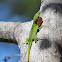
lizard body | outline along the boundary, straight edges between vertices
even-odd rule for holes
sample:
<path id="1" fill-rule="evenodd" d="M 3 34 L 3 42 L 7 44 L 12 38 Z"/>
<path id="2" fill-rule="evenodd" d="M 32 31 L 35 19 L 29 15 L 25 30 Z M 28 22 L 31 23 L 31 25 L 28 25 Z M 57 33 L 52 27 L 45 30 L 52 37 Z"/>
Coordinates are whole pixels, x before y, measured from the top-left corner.
<path id="1" fill-rule="evenodd" d="M 43 27 L 39 25 L 43 23 L 41 22 L 43 22 L 41 17 L 39 17 L 40 13 L 40 9 L 35 15 L 33 19 L 33 24 L 30 31 L 29 38 L 26 39 L 26 44 L 28 44 L 28 62 L 29 62 L 30 51 L 31 47 L 33 41 L 35 41 L 35 44 L 38 40 L 37 36 L 36 33 L 37 35 L 37 30 L 38 30 Z"/>

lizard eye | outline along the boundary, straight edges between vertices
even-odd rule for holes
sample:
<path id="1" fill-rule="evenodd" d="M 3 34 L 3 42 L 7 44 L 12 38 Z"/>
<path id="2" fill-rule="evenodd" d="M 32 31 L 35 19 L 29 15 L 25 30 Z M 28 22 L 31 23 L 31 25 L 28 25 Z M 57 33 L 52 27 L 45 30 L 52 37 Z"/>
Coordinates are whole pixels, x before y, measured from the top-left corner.
<path id="1" fill-rule="evenodd" d="M 38 16 L 35 22 L 36 25 L 39 18 L 39 16 Z"/>
<path id="2" fill-rule="evenodd" d="M 39 19 L 39 15 L 37 18 Z"/>

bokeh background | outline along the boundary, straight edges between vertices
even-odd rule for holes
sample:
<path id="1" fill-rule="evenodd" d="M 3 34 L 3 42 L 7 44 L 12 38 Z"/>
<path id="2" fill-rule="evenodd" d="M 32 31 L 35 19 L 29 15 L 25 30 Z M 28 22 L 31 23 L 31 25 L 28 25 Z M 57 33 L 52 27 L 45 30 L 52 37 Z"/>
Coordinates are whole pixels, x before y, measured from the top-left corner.
<path id="1" fill-rule="evenodd" d="M 40 7 L 40 2 L 41 4 L 40 0 L 0 0 L 0 20 L 2 21 L 6 21 L 19 22 L 25 22 L 31 20 L 36 12 L 38 11 Z"/>
<path id="2" fill-rule="evenodd" d="M 23 22 L 21 23 L 26 22 L 32 20 L 35 13 L 39 10 L 41 2 L 41 0 L 0 0 L 0 21 L 4 21 L 15 22 Z M 0 62 L 5 62 L 4 59 L 6 56 L 11 56 L 15 54 L 20 54 L 19 48 L 18 48 L 17 44 L 9 43 L 2 42 L 0 39 Z M 12 58 L 6 62 L 18 62 L 18 61 L 20 57 L 15 57 L 13 58 Z"/>

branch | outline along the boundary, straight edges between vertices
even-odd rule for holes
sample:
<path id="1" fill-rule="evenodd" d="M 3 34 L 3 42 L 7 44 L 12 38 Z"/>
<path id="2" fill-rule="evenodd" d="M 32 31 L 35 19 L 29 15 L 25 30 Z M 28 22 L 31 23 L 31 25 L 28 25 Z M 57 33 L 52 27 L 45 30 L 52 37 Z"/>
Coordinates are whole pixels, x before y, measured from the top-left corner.
<path id="1" fill-rule="evenodd" d="M 62 40 L 62 4 L 52 3 L 46 3 L 46 0 L 45 1 L 44 0 L 40 9 L 40 13 L 41 11 L 40 16 L 41 18 L 42 16 L 43 22 L 43 26 L 39 33 L 37 33 L 37 37 L 43 40 L 39 40 L 36 44 L 34 41 L 31 48 L 30 57 L 30 62 L 46 62 L 44 61 L 49 62 L 59 62 L 62 60 L 59 58 L 62 58 L 62 51 L 61 53 L 62 45 L 61 47 L 62 43 L 61 44 Z M 7 39 L 9 39 L 16 40 L 18 44 L 21 54 L 21 57 L 20 62 L 27 62 L 28 57 L 27 59 L 28 47 L 29 46 L 25 44 L 25 42 L 26 38 L 30 35 L 29 34 L 32 24 L 32 20 L 31 22 L 20 23 L 6 22 L 1 22 L 0 25 L 0 38 Z"/>

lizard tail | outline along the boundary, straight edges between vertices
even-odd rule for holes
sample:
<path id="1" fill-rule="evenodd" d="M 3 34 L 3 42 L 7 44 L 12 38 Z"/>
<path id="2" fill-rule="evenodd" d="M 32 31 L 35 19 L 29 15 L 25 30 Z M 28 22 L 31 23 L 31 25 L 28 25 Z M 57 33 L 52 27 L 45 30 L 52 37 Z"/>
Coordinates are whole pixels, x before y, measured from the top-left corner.
<path id="1" fill-rule="evenodd" d="M 31 49 L 32 41 L 29 41 L 28 50 L 28 62 L 29 62 L 30 50 Z"/>
<path id="2" fill-rule="evenodd" d="M 28 57 L 28 62 L 29 62 L 29 58 Z"/>

